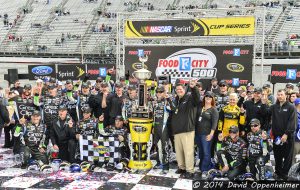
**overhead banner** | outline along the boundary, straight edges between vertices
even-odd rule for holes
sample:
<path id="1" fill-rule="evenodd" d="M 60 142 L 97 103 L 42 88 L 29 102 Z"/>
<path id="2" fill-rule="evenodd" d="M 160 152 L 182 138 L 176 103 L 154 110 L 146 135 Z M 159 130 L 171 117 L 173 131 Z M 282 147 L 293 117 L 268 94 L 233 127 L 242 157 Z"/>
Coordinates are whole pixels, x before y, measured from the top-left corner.
<path id="1" fill-rule="evenodd" d="M 80 80 L 84 79 L 84 78 L 86 74 L 86 65 L 84 64 L 71 64 L 69 65 L 57 65 L 57 79 L 61 81 L 68 80 Z"/>
<path id="2" fill-rule="evenodd" d="M 55 65 L 28 65 L 28 74 L 29 80 L 32 80 L 43 79 L 47 77 L 51 77 L 56 78 L 56 72 Z"/>
<path id="3" fill-rule="evenodd" d="M 214 18 L 188 19 L 166 20 L 125 20 L 125 38 L 149 38 L 164 37 L 203 36 L 249 36 L 254 35 L 255 29 L 255 17 L 251 16 L 247 16 L 243 17 L 236 17 Z"/>
<path id="4" fill-rule="evenodd" d="M 29 80 L 43 79 L 46 77 L 51 77 L 56 78 L 61 81 L 69 80 L 82 80 L 88 73 L 89 77 L 89 80 L 95 80 L 99 77 L 105 78 L 108 73 L 111 74 L 111 79 L 114 80 L 116 79 L 116 66 L 115 61 L 114 63 L 106 64 L 57 64 L 57 71 L 56 69 L 56 65 L 28 65 Z"/>
<path id="5" fill-rule="evenodd" d="M 292 64 L 272 64 L 271 69 L 271 83 L 296 83 L 300 82 L 300 65 Z"/>
<path id="6" fill-rule="evenodd" d="M 141 68 L 144 61 L 144 67 L 152 72 L 152 79 L 153 79 L 159 76 L 171 76 L 171 80 L 173 84 L 178 79 L 188 80 L 193 79 L 203 79 L 209 80 L 216 76 L 219 80 L 224 79 L 231 85 L 233 80 L 235 84 L 244 85 L 251 81 L 252 81 L 252 69 L 253 49 L 253 45 L 246 45 L 244 46 L 165 46 L 129 46 L 125 47 L 125 59 L 124 61 L 126 69 L 131 73 Z"/>

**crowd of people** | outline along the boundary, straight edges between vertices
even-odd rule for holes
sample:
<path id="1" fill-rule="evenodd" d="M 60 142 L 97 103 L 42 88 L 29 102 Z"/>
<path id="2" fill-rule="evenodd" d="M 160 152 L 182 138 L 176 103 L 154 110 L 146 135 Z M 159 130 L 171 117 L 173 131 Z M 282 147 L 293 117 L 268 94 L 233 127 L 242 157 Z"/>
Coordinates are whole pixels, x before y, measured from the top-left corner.
<path id="1" fill-rule="evenodd" d="M 246 173 L 257 180 L 265 180 L 268 166 L 271 154 L 274 154 L 275 162 L 275 171 L 272 176 L 277 180 L 288 179 L 288 172 L 295 160 L 295 155 L 300 153 L 300 133 L 299 129 L 300 103 L 299 92 L 293 84 L 288 83 L 285 89 L 277 90 L 275 99 L 269 84 L 259 87 L 250 82 L 245 86 L 241 86 L 237 89 L 230 87 L 226 81 L 213 78 L 209 86 L 205 89 L 201 81 L 192 80 L 187 83 L 182 83 L 178 80 L 174 86 L 167 81 L 163 81 L 159 86 L 155 81 L 150 85 L 147 93 L 148 105 L 153 114 L 153 128 L 154 144 L 150 153 L 156 152 L 157 163 L 153 168 L 161 169 L 163 174 L 168 173 L 171 153 L 175 151 L 178 168 L 176 172 L 191 180 L 200 176 L 194 175 L 196 164 L 200 159 L 199 168 L 202 179 L 207 179 L 213 171 L 232 180 L 238 179 Z M 0 126 L 4 127 L 5 139 L 4 148 L 13 148 L 13 153 L 22 155 L 22 168 L 28 167 L 28 161 L 31 157 L 44 164 L 48 164 L 53 158 L 51 152 L 58 152 L 57 158 L 73 163 L 84 161 L 79 159 L 78 142 L 81 136 L 91 135 L 94 137 L 110 135 L 114 134 L 122 146 L 120 154 L 122 160 L 129 160 L 130 152 L 128 137 L 129 132 L 128 119 L 133 117 L 132 113 L 133 107 L 139 105 L 137 84 L 130 83 L 128 74 L 115 83 L 110 80 L 109 75 L 104 79 L 99 77 L 94 84 L 86 76 L 84 80 L 76 82 L 68 80 L 63 83 L 54 78 L 38 79 L 35 87 L 28 84 L 20 87 L 20 81 L 16 81 L 11 89 L 1 91 L 0 118 Z"/>

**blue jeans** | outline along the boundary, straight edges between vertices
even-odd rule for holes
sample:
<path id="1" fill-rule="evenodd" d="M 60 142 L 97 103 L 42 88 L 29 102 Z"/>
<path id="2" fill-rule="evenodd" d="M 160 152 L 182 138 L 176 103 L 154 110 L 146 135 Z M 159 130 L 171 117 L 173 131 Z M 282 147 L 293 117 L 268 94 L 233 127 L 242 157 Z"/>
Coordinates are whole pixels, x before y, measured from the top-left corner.
<path id="1" fill-rule="evenodd" d="M 197 134 L 195 137 L 196 143 L 198 147 L 198 154 L 200 161 L 199 167 L 202 172 L 204 172 L 209 170 L 212 168 L 211 157 L 211 141 L 206 141 L 206 136 L 208 135 L 202 135 Z"/>

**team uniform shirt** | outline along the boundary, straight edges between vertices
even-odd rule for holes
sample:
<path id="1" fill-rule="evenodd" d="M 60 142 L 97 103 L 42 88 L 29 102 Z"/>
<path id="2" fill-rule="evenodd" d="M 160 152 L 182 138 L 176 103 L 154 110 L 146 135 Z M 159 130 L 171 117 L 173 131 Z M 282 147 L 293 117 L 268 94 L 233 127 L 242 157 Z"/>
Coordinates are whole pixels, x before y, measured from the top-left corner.
<path id="1" fill-rule="evenodd" d="M 245 115 L 244 113 L 240 113 L 240 106 L 239 108 L 236 104 L 235 106 L 228 105 L 221 109 L 219 116 L 218 129 L 218 130 L 222 132 L 223 136 L 225 137 L 229 135 L 229 130 L 230 126 L 235 126 L 244 125 L 246 121 L 245 119 Z"/>
<path id="2" fill-rule="evenodd" d="M 244 140 L 240 138 L 235 142 L 233 140 L 230 136 L 226 137 L 225 137 L 223 141 L 221 147 L 222 145 L 221 150 L 222 150 L 226 151 L 232 158 L 232 160 L 236 163 L 233 165 L 240 165 L 244 163 L 247 155 L 247 146 Z"/>
<path id="3" fill-rule="evenodd" d="M 269 138 L 266 139 L 268 140 L 263 140 L 262 135 L 263 132 L 260 129 L 259 131 L 255 133 L 253 132 L 252 131 L 247 134 L 248 148 L 248 157 L 251 157 L 264 156 L 268 155 L 271 150 L 272 150 L 272 146 L 271 142 Z"/>
<path id="4" fill-rule="evenodd" d="M 77 134 L 81 134 L 83 136 L 91 136 L 89 135 L 96 137 L 98 136 L 99 132 L 98 127 L 98 123 L 97 119 L 93 118 L 88 118 L 90 119 L 80 121 L 76 131 Z"/>

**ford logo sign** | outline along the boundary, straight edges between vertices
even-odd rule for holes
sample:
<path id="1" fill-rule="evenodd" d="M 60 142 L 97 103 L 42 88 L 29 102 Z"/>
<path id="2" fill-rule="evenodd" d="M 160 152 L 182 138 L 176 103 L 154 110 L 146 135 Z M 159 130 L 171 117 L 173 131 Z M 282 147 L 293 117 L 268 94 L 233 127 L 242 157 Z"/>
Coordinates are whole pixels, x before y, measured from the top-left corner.
<path id="1" fill-rule="evenodd" d="M 36 75 L 48 75 L 52 73 L 53 71 L 53 69 L 51 67 L 47 66 L 38 66 L 33 68 L 32 69 L 32 73 L 34 73 Z"/>

